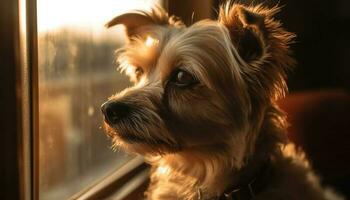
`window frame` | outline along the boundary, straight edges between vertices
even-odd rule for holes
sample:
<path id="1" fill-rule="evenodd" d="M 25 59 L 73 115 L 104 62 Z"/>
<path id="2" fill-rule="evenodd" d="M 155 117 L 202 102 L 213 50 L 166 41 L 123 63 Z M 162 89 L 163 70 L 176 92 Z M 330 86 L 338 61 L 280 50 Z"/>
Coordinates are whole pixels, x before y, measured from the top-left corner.
<path id="1" fill-rule="evenodd" d="M 32 112 L 32 96 L 30 84 L 35 83 L 31 80 L 32 76 L 32 67 L 33 59 L 32 54 L 28 54 L 35 43 L 35 35 L 31 41 L 27 40 L 28 36 L 33 33 L 29 26 L 27 26 L 27 21 L 32 20 L 31 15 L 26 15 L 34 5 L 29 5 L 31 0 L 25 1 L 20 0 L 18 1 L 5 0 L 0 2 L 0 26 L 1 30 L 0 35 L 2 39 L 0 58 L 1 65 L 0 70 L 2 85 L 0 93 L 3 112 L 1 116 L 0 125 L 3 137 L 0 143 L 2 150 L 0 173 L 4 173 L 1 183 L 2 190 L 0 199 L 33 199 L 32 192 L 32 164 L 31 160 L 32 154 L 31 148 L 32 142 L 32 117 L 30 117 Z"/>

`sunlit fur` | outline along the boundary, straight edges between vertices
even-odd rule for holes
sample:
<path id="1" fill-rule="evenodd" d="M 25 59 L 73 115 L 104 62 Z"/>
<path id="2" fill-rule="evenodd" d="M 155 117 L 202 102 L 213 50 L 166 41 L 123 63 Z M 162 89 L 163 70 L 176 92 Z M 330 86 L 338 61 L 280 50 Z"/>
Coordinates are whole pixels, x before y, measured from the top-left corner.
<path id="1" fill-rule="evenodd" d="M 287 140 L 286 133 L 287 124 L 285 115 L 274 102 L 287 92 L 285 81 L 286 74 L 294 64 L 289 48 L 294 35 L 284 30 L 272 16 L 280 10 L 277 6 L 271 9 L 261 6 L 248 6 L 228 3 L 220 9 L 219 20 L 205 20 L 186 27 L 177 18 L 169 17 L 162 8 L 157 8 L 150 13 L 136 12 L 145 24 L 135 26 L 131 18 L 126 23 L 117 18 L 107 25 L 124 24 L 129 37 L 126 45 L 117 51 L 117 58 L 122 72 L 126 72 L 135 85 L 111 97 L 109 101 L 121 102 L 134 107 L 128 117 L 114 126 L 104 125 L 114 145 L 127 151 L 143 155 L 152 166 L 151 182 L 146 194 L 147 198 L 159 200 L 168 199 L 198 199 L 198 190 L 202 191 L 202 199 L 208 199 L 222 194 L 224 190 L 231 186 L 245 184 L 251 180 L 256 172 L 267 162 L 272 172 L 265 181 L 267 183 L 255 199 L 296 199 L 300 200 L 327 199 L 337 199 L 331 192 L 324 192 L 317 178 L 311 170 L 302 153 L 298 153 Z M 173 73 L 179 69 L 185 70 L 194 76 L 198 83 L 188 88 L 179 88 L 170 82 Z M 133 73 L 137 67 L 143 68 L 143 76 Z M 150 37 L 157 42 L 148 42 Z"/>

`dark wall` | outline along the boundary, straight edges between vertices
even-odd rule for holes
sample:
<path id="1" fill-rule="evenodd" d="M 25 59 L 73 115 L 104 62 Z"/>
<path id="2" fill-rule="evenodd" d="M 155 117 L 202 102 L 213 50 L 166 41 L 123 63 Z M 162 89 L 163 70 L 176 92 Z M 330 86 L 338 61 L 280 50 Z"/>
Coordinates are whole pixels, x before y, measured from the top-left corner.
<path id="1" fill-rule="evenodd" d="M 213 1 L 211 0 L 170 0 L 167 6 L 168 11 L 170 15 L 175 15 L 180 17 L 183 22 L 187 25 L 191 25 L 193 23 L 202 19 L 208 18 L 212 17 L 213 12 L 215 9 L 213 6 Z"/>
<path id="2" fill-rule="evenodd" d="M 350 64 L 349 60 L 350 56 L 350 1 L 346 0 L 276 0 L 254 0 L 254 4 L 261 3 L 270 6 L 278 4 L 282 7 L 281 11 L 275 18 L 281 20 L 287 30 L 297 34 L 296 43 L 291 46 L 298 64 L 294 72 L 290 74 L 288 84 L 291 91 L 298 91 L 302 90 L 340 88 L 350 91 Z M 214 7 L 218 7 L 218 5 L 226 1 L 218 0 L 214 0 Z M 253 1 L 241 0 L 249 4 Z"/>

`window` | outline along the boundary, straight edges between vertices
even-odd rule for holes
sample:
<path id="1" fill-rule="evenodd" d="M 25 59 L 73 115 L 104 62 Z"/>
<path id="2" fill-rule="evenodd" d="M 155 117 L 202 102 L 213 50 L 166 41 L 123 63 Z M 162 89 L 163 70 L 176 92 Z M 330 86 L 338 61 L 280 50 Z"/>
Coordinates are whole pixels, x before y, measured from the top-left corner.
<path id="1" fill-rule="evenodd" d="M 111 145 L 101 128 L 103 119 L 100 110 L 100 106 L 110 95 L 123 89 L 128 85 L 128 79 L 116 71 L 116 65 L 114 61 L 114 50 L 124 43 L 124 34 L 121 27 L 108 30 L 103 26 L 107 21 L 117 15 L 132 9 L 149 9 L 152 5 L 161 3 L 155 0 L 144 1 L 140 0 L 119 1 L 113 0 L 100 1 L 94 0 L 37 0 L 38 44 L 38 128 L 39 132 L 38 139 L 38 175 L 39 199 L 58 200 L 70 198 L 100 181 L 130 161 L 132 157 L 119 150 L 111 151 Z"/>
<path id="2" fill-rule="evenodd" d="M 113 54 L 114 50 L 123 43 L 121 27 L 108 30 L 103 28 L 103 24 L 114 16 L 132 9 L 146 9 L 155 4 L 161 4 L 172 13 L 187 11 L 192 13 L 190 1 L 180 1 L 169 5 L 167 0 L 107 0 L 103 1 L 91 0 L 18 0 L 1 0 L 0 5 L 0 35 L 2 39 L 0 51 L 0 101 L 2 112 L 0 116 L 0 127 L 2 139 L 0 141 L 1 154 L 0 159 L 1 186 L 0 199 L 22 199 L 26 200 L 57 199 L 140 199 L 147 184 L 148 171 L 142 159 L 129 156 L 120 151 L 112 152 L 109 142 L 100 128 L 102 119 L 99 108 L 106 98 L 126 86 L 128 81 L 116 71 Z M 175 6 L 180 3 L 186 5 L 186 9 Z M 187 13 L 189 17 L 189 22 L 192 15 Z"/>

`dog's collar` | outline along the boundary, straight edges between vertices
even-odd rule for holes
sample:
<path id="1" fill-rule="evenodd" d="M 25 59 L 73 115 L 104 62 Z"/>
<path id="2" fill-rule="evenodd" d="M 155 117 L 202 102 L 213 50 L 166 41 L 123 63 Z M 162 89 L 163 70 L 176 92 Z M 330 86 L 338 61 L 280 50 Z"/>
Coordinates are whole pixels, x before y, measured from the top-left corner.
<path id="1" fill-rule="evenodd" d="M 237 188 L 237 187 L 230 188 L 225 191 L 218 199 L 219 200 L 249 200 L 254 198 L 256 193 L 258 193 L 259 189 L 256 179 L 255 177 L 251 182 L 247 184 Z"/>
<path id="2" fill-rule="evenodd" d="M 205 200 L 250 200 L 254 198 L 257 191 L 255 182 L 256 184 L 256 179 L 254 179 L 248 184 L 244 186 L 237 188 L 237 187 L 226 190 L 221 196 L 216 196 Z M 204 200 L 202 196 L 202 192 L 201 189 L 198 189 L 198 200 Z"/>
<path id="3" fill-rule="evenodd" d="M 200 188 L 199 188 L 197 192 L 198 200 L 250 200 L 254 198 L 262 189 L 263 186 L 262 181 L 263 178 L 267 172 L 267 164 L 265 163 L 259 172 L 248 184 L 243 184 L 237 187 L 238 186 L 233 186 L 226 189 L 220 196 L 216 196 L 209 198 L 203 198 L 202 192 Z"/>

